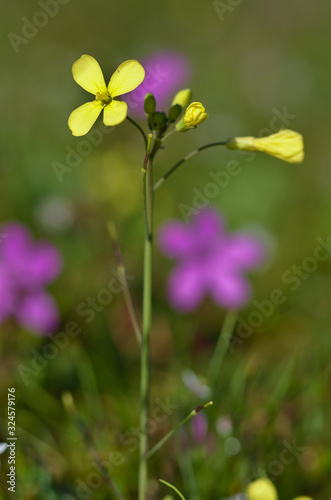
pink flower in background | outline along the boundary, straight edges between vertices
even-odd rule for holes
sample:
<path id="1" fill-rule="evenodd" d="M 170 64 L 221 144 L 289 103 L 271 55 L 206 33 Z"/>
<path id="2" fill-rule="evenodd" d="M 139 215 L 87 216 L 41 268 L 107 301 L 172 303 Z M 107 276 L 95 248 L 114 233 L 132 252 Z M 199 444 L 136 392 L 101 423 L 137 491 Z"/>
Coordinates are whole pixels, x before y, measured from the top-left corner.
<path id="1" fill-rule="evenodd" d="M 59 315 L 57 306 L 52 297 L 44 290 L 45 286 L 55 280 L 61 270 L 62 262 L 59 252 L 55 247 L 46 241 L 34 242 L 28 229 L 21 224 L 14 222 L 1 226 L 0 255 L 0 323 L 12 315 L 22 326 L 39 334 L 48 334 L 55 330 L 59 321 Z"/>
<path id="2" fill-rule="evenodd" d="M 199 413 L 193 418 L 192 423 L 192 431 L 193 437 L 195 442 L 199 444 L 206 440 L 208 433 L 208 420 L 206 416 L 202 411 L 201 413 Z"/>
<path id="3" fill-rule="evenodd" d="M 182 312 L 188 312 L 197 308 L 207 294 L 219 305 L 229 309 L 235 309 L 243 307 L 249 300 L 251 296 L 251 287 L 245 276 L 245 271 L 258 267 L 263 262 L 265 255 L 264 245 L 255 237 L 242 233 L 227 234 L 224 221 L 218 211 L 211 209 L 205 209 L 193 218 L 190 225 L 179 222 L 169 222 L 162 227 L 159 233 L 159 245 L 164 254 L 173 259 L 177 259 L 177 264 L 170 275 L 168 283 L 168 298 L 173 307 Z"/>
<path id="4" fill-rule="evenodd" d="M 145 78 L 142 84 L 138 88 L 124 96 L 123 98 L 127 103 L 129 107 L 129 113 L 139 116 L 145 116 L 143 105 L 145 96 L 148 92 L 152 93 L 156 99 L 158 111 L 167 110 L 170 106 L 172 99 L 177 91 L 181 90 L 183 87 L 187 87 L 191 72 L 190 65 L 186 57 L 180 53 L 173 51 L 159 52 L 140 61 L 145 70 Z"/>

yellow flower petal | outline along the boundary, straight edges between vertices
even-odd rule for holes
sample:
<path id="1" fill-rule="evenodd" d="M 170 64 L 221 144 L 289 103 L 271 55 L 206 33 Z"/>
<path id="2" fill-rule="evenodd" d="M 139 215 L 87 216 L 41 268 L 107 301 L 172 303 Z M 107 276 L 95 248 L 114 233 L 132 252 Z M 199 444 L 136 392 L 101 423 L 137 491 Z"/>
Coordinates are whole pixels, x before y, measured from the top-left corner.
<path id="1" fill-rule="evenodd" d="M 92 56 L 87 55 L 83 55 L 73 64 L 72 71 L 74 80 L 83 88 L 87 91 L 95 95 L 98 91 L 103 94 L 107 93 L 107 89 L 102 71 L 98 63 Z"/>
<path id="2" fill-rule="evenodd" d="M 300 133 L 290 130 L 285 129 L 267 137 L 255 139 L 254 144 L 255 149 L 290 163 L 299 163 L 303 161 L 304 157 L 304 149 L 303 138 Z"/>
<path id="3" fill-rule="evenodd" d="M 84 135 L 89 132 L 89 131 L 95 122 L 103 108 L 103 105 L 96 101 L 86 103 L 73 111 L 70 116 L 68 120 L 68 124 L 71 131 L 74 136 L 80 136 Z"/>
<path id="4" fill-rule="evenodd" d="M 114 126 L 119 124 L 125 120 L 127 115 L 127 103 L 120 101 L 112 100 L 111 103 L 104 108 L 104 112 L 103 121 L 106 126 Z"/>
<path id="5" fill-rule="evenodd" d="M 262 138 L 246 137 L 240 137 L 230 138 L 225 145 L 230 149 L 234 150 L 255 151 L 263 152 L 287 162 L 292 163 L 299 163 L 303 161 L 304 157 L 304 145 L 303 138 L 301 134 L 292 130 L 285 129 L 273 134 Z"/>
<path id="6" fill-rule="evenodd" d="M 108 87 L 108 91 L 112 98 L 113 97 L 119 96 L 127 93 L 133 90 L 141 84 L 144 79 L 145 75 L 145 70 L 138 61 L 134 60 L 129 60 L 122 63 L 117 69 L 114 73 L 111 78 Z"/>

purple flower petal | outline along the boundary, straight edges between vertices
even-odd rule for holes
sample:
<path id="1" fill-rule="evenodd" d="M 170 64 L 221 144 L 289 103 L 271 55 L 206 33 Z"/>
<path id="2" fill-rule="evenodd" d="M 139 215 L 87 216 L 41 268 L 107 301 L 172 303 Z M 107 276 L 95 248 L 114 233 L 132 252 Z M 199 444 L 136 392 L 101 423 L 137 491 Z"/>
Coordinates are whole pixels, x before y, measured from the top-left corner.
<path id="1" fill-rule="evenodd" d="M 163 111 L 170 108 L 171 102 L 176 92 L 188 86 L 189 77 L 191 72 L 189 63 L 186 57 L 179 53 L 171 52 L 160 52 L 140 61 L 145 70 L 145 79 L 139 87 L 122 98 L 128 103 L 129 108 L 129 112 L 136 115 L 145 116 L 143 105 L 145 96 L 148 92 L 152 93 L 156 99 L 158 111 Z"/>
<path id="2" fill-rule="evenodd" d="M 13 267 L 19 266 L 21 262 L 25 260 L 25 256 L 30 250 L 32 243 L 32 239 L 30 234 L 26 227 L 20 224 L 14 222 L 6 224 L 1 227 L 1 232 L 2 236 L 0 246 L 0 257 L 2 261 Z"/>
<path id="3" fill-rule="evenodd" d="M 199 305 L 206 294 L 210 295 L 217 304 L 226 308 L 235 309 L 245 306 L 251 295 L 251 288 L 249 282 L 244 275 L 244 271 L 259 266 L 265 257 L 265 248 L 258 239 L 244 234 L 226 235 L 225 230 L 225 224 L 220 214 L 215 209 L 207 209 L 195 216 L 189 226 L 175 222 L 169 223 L 161 229 L 159 240 L 161 250 L 170 257 L 178 259 L 178 264 L 171 273 L 168 284 L 168 294 L 171 304 L 180 311 L 191 311 Z"/>
<path id="4" fill-rule="evenodd" d="M 165 224 L 159 232 L 158 237 L 158 243 L 163 253 L 172 258 L 179 258 L 189 253 L 192 246 L 191 232 L 191 228 L 181 223 L 175 222 L 172 222 Z"/>
<path id="5" fill-rule="evenodd" d="M 248 281 L 244 277 L 234 273 L 228 272 L 230 273 L 214 273 L 213 279 L 210 284 L 210 293 L 214 301 L 218 304 L 228 309 L 239 309 L 246 305 L 251 296 L 251 287 Z"/>
<path id="6" fill-rule="evenodd" d="M 193 218 L 193 223 L 195 234 L 200 236 L 200 239 L 203 239 L 205 244 L 207 239 L 209 241 L 214 240 L 218 240 L 222 235 L 225 229 L 225 225 L 224 220 L 218 212 L 213 209 L 205 209 Z"/>
<path id="7" fill-rule="evenodd" d="M 25 285 L 32 288 L 41 287 L 53 281 L 59 275 L 62 265 L 62 259 L 57 249 L 52 245 L 46 242 L 43 242 L 36 244 L 31 252 L 27 257 L 26 262 L 26 270 L 25 277 L 21 277 L 21 281 L 26 283 Z"/>
<path id="8" fill-rule="evenodd" d="M 226 251 L 231 255 L 231 258 L 239 264 L 247 269 L 251 269 L 257 267 L 262 264 L 265 259 L 266 255 L 266 250 L 263 244 L 255 238 L 242 234 L 238 234 L 232 236 L 228 239 Z"/>
<path id="9" fill-rule="evenodd" d="M 34 243 L 28 230 L 22 225 L 15 223 L 5 225 L 0 229 L 5 236 L 2 241 L 0 256 L 1 261 L 5 264 L 12 277 L 16 282 L 18 286 L 30 289 L 34 289 L 39 288 L 53 281 L 58 275 L 62 266 L 60 254 L 57 249 L 52 245 L 46 242 Z"/>
<path id="10" fill-rule="evenodd" d="M 4 266 L 0 264 L 0 322 L 2 322 L 8 318 L 12 313 L 14 311 L 16 299 L 15 288 L 12 283 L 10 276 Z"/>
<path id="11" fill-rule="evenodd" d="M 199 268 L 193 264 L 186 264 L 176 267 L 170 275 L 168 285 L 168 294 L 169 300 L 176 309 L 183 312 L 189 312 L 196 308 L 202 301 L 206 291 L 202 278 L 202 276 Z"/>
<path id="12" fill-rule="evenodd" d="M 29 329 L 41 334 L 47 334 L 54 330 L 58 323 L 59 316 L 57 307 L 51 296 L 42 290 L 44 286 L 55 279 L 61 270 L 61 258 L 57 249 L 47 242 L 34 243 L 28 228 L 15 222 L 6 224 L 1 227 L 0 254 L 0 322 L 10 316 L 15 316 L 21 324 Z"/>
<path id="13" fill-rule="evenodd" d="M 54 332 L 59 322 L 59 314 L 57 306 L 52 297 L 47 293 L 42 291 L 31 294 L 25 295 L 20 302 L 16 310 L 16 317 L 20 324 L 30 330 L 38 334 L 46 335 Z"/>

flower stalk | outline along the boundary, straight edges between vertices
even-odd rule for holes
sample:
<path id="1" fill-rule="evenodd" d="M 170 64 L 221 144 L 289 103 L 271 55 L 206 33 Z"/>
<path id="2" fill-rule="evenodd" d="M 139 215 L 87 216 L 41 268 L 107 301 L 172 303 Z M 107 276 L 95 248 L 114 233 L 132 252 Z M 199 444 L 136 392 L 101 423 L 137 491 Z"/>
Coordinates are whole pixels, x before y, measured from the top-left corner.
<path id="1" fill-rule="evenodd" d="M 143 287 L 143 322 L 141 352 L 140 391 L 140 431 L 139 454 L 138 491 L 138 500 L 146 500 L 148 473 L 147 464 L 148 436 L 146 425 L 149 409 L 150 366 L 150 341 L 151 325 L 152 303 L 152 256 L 153 234 L 153 192 L 152 187 L 153 165 L 150 157 L 152 136 L 150 133 L 148 139 L 147 148 L 142 171 L 145 226 L 144 260 Z"/>
<path id="2" fill-rule="evenodd" d="M 213 405 L 213 401 L 210 401 L 205 404 L 199 406 L 194 409 L 178 424 L 170 431 L 152 448 L 151 448 L 147 454 L 147 460 L 166 443 L 175 433 L 181 426 L 188 422 L 191 418 L 196 416 L 200 411 L 212 405 Z"/>
<path id="3" fill-rule="evenodd" d="M 225 141 L 221 141 L 219 142 L 210 143 L 208 144 L 200 147 L 192 151 L 185 156 L 180 160 L 161 178 L 156 182 L 153 188 L 154 193 L 172 173 L 177 170 L 177 168 L 183 164 L 185 162 L 200 152 L 206 149 L 217 146 L 226 146 L 227 142 Z"/>

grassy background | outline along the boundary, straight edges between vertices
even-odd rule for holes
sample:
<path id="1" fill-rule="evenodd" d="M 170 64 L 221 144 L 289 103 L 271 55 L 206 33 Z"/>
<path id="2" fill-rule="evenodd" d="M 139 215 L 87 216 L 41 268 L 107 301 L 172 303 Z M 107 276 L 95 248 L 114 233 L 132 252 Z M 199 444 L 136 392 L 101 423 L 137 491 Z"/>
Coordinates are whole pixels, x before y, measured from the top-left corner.
<path id="1" fill-rule="evenodd" d="M 283 500 L 306 493 L 318 500 L 331 498 L 330 403 L 330 319 L 331 289 L 330 260 L 318 264 L 318 269 L 304 278 L 294 292 L 281 276 L 314 254 L 317 238 L 328 239 L 331 221 L 331 189 L 329 139 L 330 100 L 329 95 L 330 62 L 329 49 L 330 4 L 297 1 L 244 1 L 220 14 L 220 5 L 194 0 L 155 2 L 69 0 L 31 39 L 14 50 L 7 33 L 22 35 L 23 17 L 31 20 L 40 7 L 36 1 L 17 0 L 2 6 L 1 25 L 2 45 L 0 207 L 1 221 L 20 220 L 31 228 L 36 237 L 48 237 L 61 249 L 66 264 L 61 276 L 51 288 L 62 310 L 62 332 L 71 320 L 82 330 L 59 355 L 25 383 L 16 368 L 20 365 L 29 367 L 50 341 L 30 335 L 12 324 L 1 325 L 1 440 L 6 438 L 6 389 L 14 385 L 17 389 L 18 463 L 18 499 L 40 499 L 85 498 L 76 490 L 80 481 L 88 483 L 95 458 L 85 429 L 91 430 L 101 460 L 113 460 L 114 477 L 128 498 L 134 498 L 137 465 L 136 438 L 138 400 L 138 352 L 121 295 L 117 295 L 89 324 L 77 312 L 78 306 L 107 285 L 116 264 L 105 226 L 110 217 L 116 222 L 135 301 L 140 305 L 142 280 L 142 205 L 140 197 L 142 140 L 128 122 L 115 129 L 60 182 L 53 171 L 54 160 L 64 164 L 68 146 L 76 150 L 80 139 L 72 137 L 66 121 L 71 111 L 86 100 L 86 93 L 75 84 L 71 75 L 71 64 L 84 53 L 94 55 L 108 76 L 123 59 L 141 59 L 157 51 L 175 50 L 186 56 L 192 67 L 191 87 L 194 99 L 202 101 L 211 117 L 196 131 L 172 138 L 156 164 L 160 175 L 179 158 L 198 145 L 236 135 L 252 135 L 269 126 L 277 108 L 293 115 L 288 125 L 305 136 L 306 160 L 302 165 L 289 165 L 261 155 L 252 160 L 226 150 L 210 150 L 186 163 L 161 189 L 156 201 L 156 227 L 169 218 L 181 218 L 181 204 L 192 206 L 195 189 L 204 190 L 212 171 L 217 172 L 235 158 L 242 169 L 211 203 L 225 213 L 230 229 L 250 227 L 265 234 L 272 250 L 269 264 L 252 278 L 257 302 L 262 303 L 278 287 L 287 298 L 243 343 L 237 343 L 225 362 L 214 407 L 207 410 L 210 436 L 204 445 L 193 443 L 190 424 L 156 456 L 151 465 L 151 498 L 162 498 L 167 489 L 158 487 L 157 476 L 175 483 L 189 499 L 221 498 L 241 490 L 260 467 L 272 476 Z M 156 408 L 158 398 L 179 406 L 152 432 L 153 443 L 202 400 L 185 388 L 181 376 L 182 370 L 190 368 L 203 377 L 225 313 L 208 301 L 190 317 L 176 315 L 165 302 L 165 282 L 172 264 L 155 250 L 152 409 Z M 60 231 L 52 231 L 45 222 L 45 207 L 53 200 L 70 213 L 71 223 Z M 236 456 L 227 456 L 228 438 L 216 431 L 216 421 L 225 415 L 232 420 L 232 434 L 242 445 Z M 301 450 L 291 463 L 282 463 L 284 446 L 295 441 Z M 106 481 L 86 494 L 97 500 L 111 498 Z M 71 391 L 77 408 L 74 416 L 64 409 L 62 396 Z M 10 498 L 4 481 L 5 459 L 1 462 L 2 498 Z M 256 308 L 253 304 L 239 315 L 245 322 Z M 116 459 L 108 455 L 116 450 L 121 454 Z"/>

